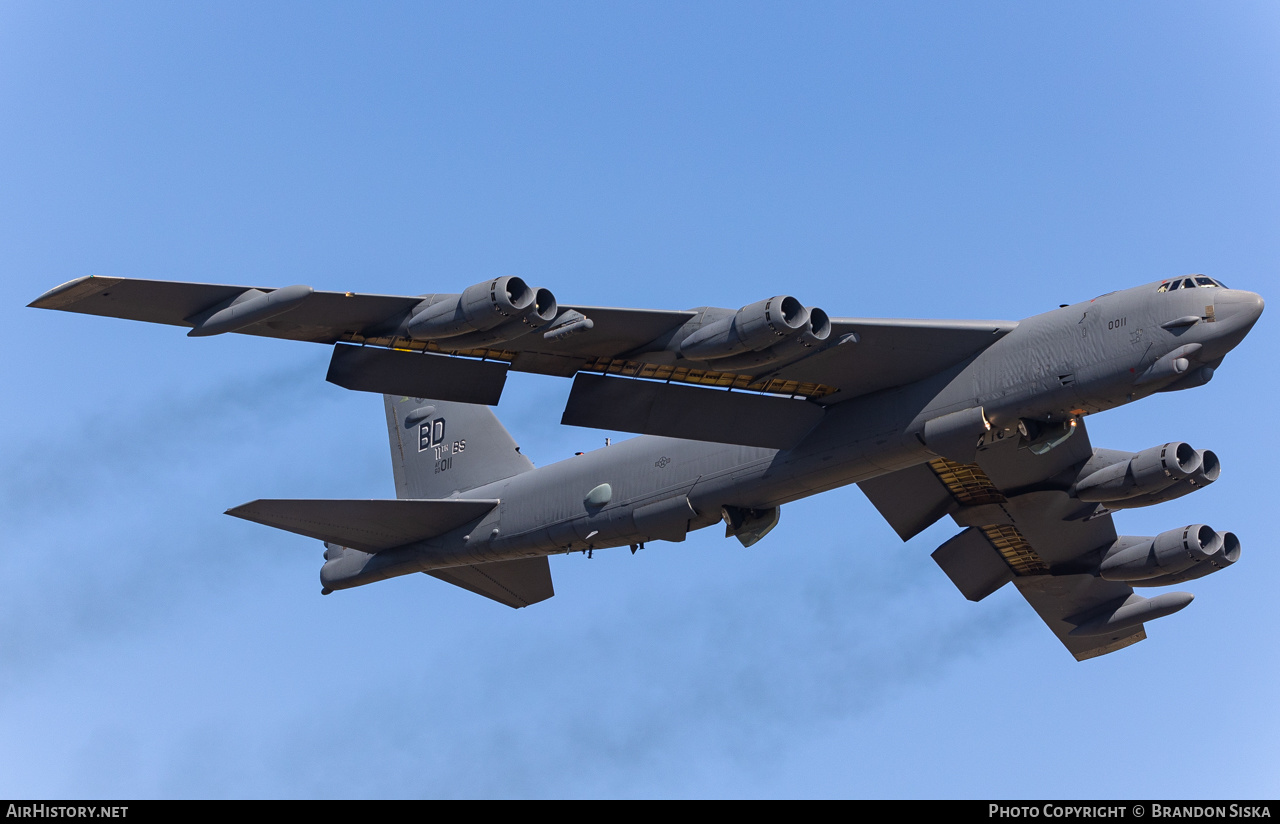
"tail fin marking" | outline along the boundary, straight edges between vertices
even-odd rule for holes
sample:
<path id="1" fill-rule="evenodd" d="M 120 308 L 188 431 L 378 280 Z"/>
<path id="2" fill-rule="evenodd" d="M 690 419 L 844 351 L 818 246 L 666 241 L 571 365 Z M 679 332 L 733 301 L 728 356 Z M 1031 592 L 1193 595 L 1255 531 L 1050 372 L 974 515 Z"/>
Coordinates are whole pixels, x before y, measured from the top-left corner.
<path id="1" fill-rule="evenodd" d="M 488 407 L 461 403 L 384 395 L 384 400 L 397 497 L 416 499 L 440 499 L 529 471 L 534 465 L 518 451 L 516 443 Z"/>

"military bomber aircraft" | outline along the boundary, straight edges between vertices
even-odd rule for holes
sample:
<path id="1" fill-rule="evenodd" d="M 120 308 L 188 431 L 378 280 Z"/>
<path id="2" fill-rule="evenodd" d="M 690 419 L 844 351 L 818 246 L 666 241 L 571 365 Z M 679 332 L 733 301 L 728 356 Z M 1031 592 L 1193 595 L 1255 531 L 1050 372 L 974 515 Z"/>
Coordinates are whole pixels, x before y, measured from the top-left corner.
<path id="1" fill-rule="evenodd" d="M 1133 589 L 1181 584 L 1236 563 L 1241 549 L 1236 535 L 1196 523 L 1149 537 L 1117 536 L 1110 513 L 1176 499 L 1217 480 L 1220 469 L 1215 453 L 1172 442 L 1133 453 L 1091 447 L 1082 418 L 1150 395 L 1204 385 L 1261 316 L 1263 299 L 1203 275 L 1187 275 L 1112 293 L 1016 322 L 834 318 L 789 296 L 776 296 L 733 310 L 706 306 L 681 312 L 559 305 L 549 290 L 531 288 L 518 277 L 493 277 L 455 294 L 396 296 L 101 277 L 83 277 L 44 293 L 30 306 L 188 327 L 190 337 L 234 332 L 333 345 L 328 380 L 342 387 L 384 394 L 397 500 L 256 500 L 228 510 L 228 514 L 324 541 L 323 593 L 419 571 L 516 608 L 553 596 L 547 555 L 684 539 L 689 531 L 718 523 L 747 547 L 765 537 L 790 501 L 856 482 L 904 541 L 948 514 L 963 530 L 937 548 L 932 557 L 965 597 L 977 602 L 1011 581 L 1077 660 L 1091 659 L 1145 639 L 1145 622 L 1176 612 L 1193 599 L 1182 591 L 1142 597 Z M 536 469 L 487 407 L 498 403 L 509 369 L 574 378 L 562 423 L 645 435 Z"/>

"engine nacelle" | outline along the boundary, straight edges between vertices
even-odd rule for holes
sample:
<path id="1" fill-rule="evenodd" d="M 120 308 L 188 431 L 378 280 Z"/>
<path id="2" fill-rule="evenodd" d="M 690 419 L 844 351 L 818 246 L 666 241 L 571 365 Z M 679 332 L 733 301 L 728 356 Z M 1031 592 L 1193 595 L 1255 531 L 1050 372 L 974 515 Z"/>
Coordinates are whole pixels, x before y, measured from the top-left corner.
<path id="1" fill-rule="evenodd" d="M 1200 471 L 1203 463 L 1203 454 L 1184 442 L 1173 442 L 1134 453 L 1125 453 L 1108 450 L 1096 450 L 1094 456 L 1085 466 L 1074 487 L 1074 494 L 1082 501 L 1108 504 L 1138 497 L 1156 495 Z"/>
<path id="2" fill-rule="evenodd" d="M 1158 492 L 1106 503 L 1109 509 L 1123 509 L 1143 507 L 1173 500 L 1205 487 L 1217 480 L 1220 474 L 1220 463 L 1215 453 L 1210 450 L 1200 450 L 1201 466 L 1196 472 Z"/>
<path id="3" fill-rule="evenodd" d="M 829 318 L 824 311 L 816 307 L 808 307 L 810 321 L 808 329 L 795 336 L 762 350 L 746 352 L 714 360 L 715 368 L 729 371 L 744 370 L 767 366 L 778 367 L 797 361 L 823 348 L 831 333 L 831 324 Z"/>
<path id="4" fill-rule="evenodd" d="M 819 346 L 830 335 L 831 325 L 828 316 L 821 309 L 805 307 L 792 296 L 776 296 L 746 306 L 732 315 L 707 324 L 685 338 L 679 345 L 680 355 L 691 360 L 716 361 L 718 367 L 729 368 L 772 363 L 789 356 L 789 352 L 777 350 L 780 345 L 793 342 L 805 347 Z"/>
<path id="5" fill-rule="evenodd" d="M 1216 531 L 1206 525 L 1198 524 L 1164 532 L 1154 538 L 1127 536 L 1120 536 L 1104 554 L 1099 567 L 1099 574 L 1106 580 L 1123 581 L 1135 586 L 1162 586 L 1199 578 L 1235 563 L 1240 556 L 1240 542 L 1233 533 Z"/>
<path id="6" fill-rule="evenodd" d="M 1203 577 L 1233 564 L 1240 558 L 1240 543 L 1238 538 L 1233 532 L 1222 532 L 1223 544 L 1222 550 L 1203 563 L 1199 563 L 1189 567 L 1181 572 L 1139 581 L 1129 581 L 1130 585 L 1144 587 L 1157 587 L 1178 584 Z"/>
<path id="7" fill-rule="evenodd" d="M 457 294 L 432 296 L 419 305 L 402 328 L 413 339 L 445 342 L 450 349 L 470 348 L 511 340 L 542 327 L 556 318 L 558 308 L 554 295 L 547 289 L 532 289 L 519 277 L 506 276 L 478 283 Z"/>

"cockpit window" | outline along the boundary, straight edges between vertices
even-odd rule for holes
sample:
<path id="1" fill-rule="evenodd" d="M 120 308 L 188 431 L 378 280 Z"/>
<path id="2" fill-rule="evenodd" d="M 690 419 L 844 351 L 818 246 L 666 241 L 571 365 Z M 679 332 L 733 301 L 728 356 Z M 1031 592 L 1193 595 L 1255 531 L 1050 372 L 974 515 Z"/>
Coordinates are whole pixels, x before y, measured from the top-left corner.
<path id="1" fill-rule="evenodd" d="M 1192 277 L 1180 278 L 1167 282 L 1159 286 L 1157 292 L 1164 292 L 1171 291 L 1183 288 L 1211 288 L 1215 287 L 1226 288 L 1225 284 L 1203 275 L 1197 275 Z"/>

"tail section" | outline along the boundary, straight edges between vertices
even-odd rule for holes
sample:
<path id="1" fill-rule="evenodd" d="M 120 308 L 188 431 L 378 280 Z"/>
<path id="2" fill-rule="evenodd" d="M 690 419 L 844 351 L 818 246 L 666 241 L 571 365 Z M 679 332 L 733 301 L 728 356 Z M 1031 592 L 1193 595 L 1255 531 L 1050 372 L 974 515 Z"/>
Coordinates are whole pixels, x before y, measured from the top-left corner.
<path id="1" fill-rule="evenodd" d="M 385 395 L 384 399 L 397 495 L 397 500 L 257 500 L 229 510 L 228 514 L 325 541 L 326 550 L 320 576 L 324 594 L 418 571 L 517 609 L 550 598 L 554 594 L 548 562 L 544 556 L 428 570 L 413 545 L 442 536 L 485 517 L 499 503 L 499 499 L 451 497 L 534 469 L 487 406 Z"/>
<path id="2" fill-rule="evenodd" d="M 519 452 L 518 446 L 488 407 L 476 405 L 400 396 L 384 395 L 397 498 L 407 499 L 440 499 L 531 470 L 534 465 Z"/>
<path id="3" fill-rule="evenodd" d="M 374 555 L 398 547 L 433 538 L 482 517 L 499 504 L 498 500 L 455 499 L 449 500 L 359 500 L 259 499 L 228 510 L 226 514 Z"/>

